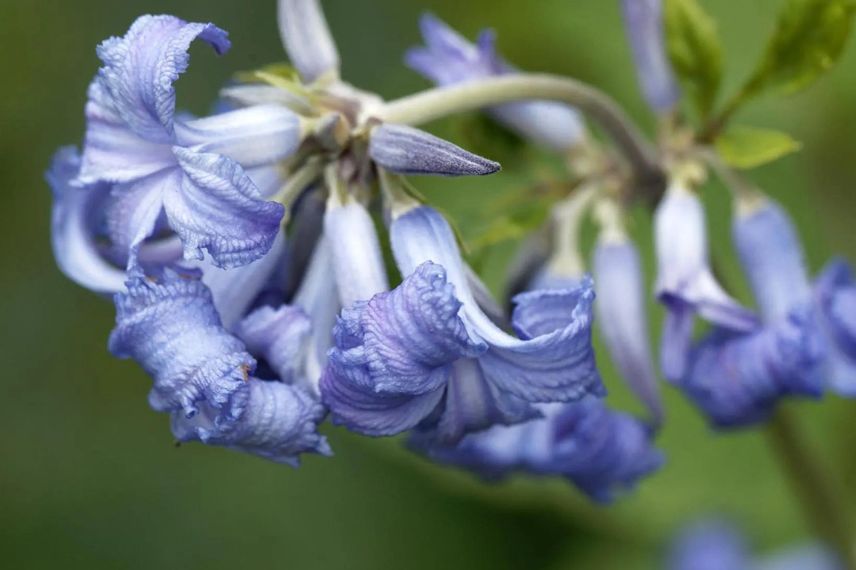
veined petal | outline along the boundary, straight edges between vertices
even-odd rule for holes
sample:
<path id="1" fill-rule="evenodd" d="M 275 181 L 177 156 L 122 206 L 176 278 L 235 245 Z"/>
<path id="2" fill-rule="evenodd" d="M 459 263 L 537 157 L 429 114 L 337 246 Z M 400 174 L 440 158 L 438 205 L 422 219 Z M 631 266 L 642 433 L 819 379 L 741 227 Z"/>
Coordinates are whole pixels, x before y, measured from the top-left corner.
<path id="1" fill-rule="evenodd" d="M 377 293 L 388 290 L 389 286 L 375 226 L 366 208 L 350 197 L 344 205 L 330 199 L 324 217 L 324 234 L 330 248 L 341 305 L 348 308 L 357 301 L 369 299 Z"/>
<path id="2" fill-rule="evenodd" d="M 138 250 L 145 239 L 152 235 L 163 209 L 164 195 L 169 191 L 179 188 L 181 184 L 181 173 L 176 167 L 158 172 L 136 181 L 114 185 L 111 190 L 110 200 L 106 207 L 107 230 L 111 239 L 112 246 L 119 256 L 128 256 L 128 267 L 136 266 Z"/>
<path id="3" fill-rule="evenodd" d="M 299 117 L 290 110 L 279 105 L 258 105 L 176 124 L 177 143 L 182 146 L 189 147 L 196 151 L 224 155 L 239 163 L 246 169 L 278 161 L 292 154 L 301 143 L 301 129 Z"/>
<path id="4" fill-rule="evenodd" d="M 680 97 L 680 92 L 676 82 L 666 53 L 664 27 L 662 9 L 662 0 L 621 0 L 626 32 L 635 64 L 638 79 L 648 104 L 655 110 L 661 113 L 668 111 L 676 105 Z"/>
<path id="5" fill-rule="evenodd" d="M 776 203 L 766 199 L 761 204 L 739 211 L 733 226 L 733 240 L 764 320 L 772 322 L 785 317 L 792 309 L 810 298 L 810 286 L 802 248 L 792 222 L 786 212 Z"/>
<path id="6" fill-rule="evenodd" d="M 189 23 L 172 16 L 154 16 L 146 15 L 137 19 L 123 38 L 110 38 L 99 45 L 97 52 L 104 65 L 99 72 L 98 80 L 110 99 L 110 106 L 129 128 L 141 138 L 154 143 L 172 143 L 174 134 L 173 121 L 175 109 L 175 94 L 173 83 L 187 68 L 189 61 L 188 47 L 197 37 L 210 44 L 218 54 L 224 53 L 231 47 L 226 32 L 211 24 Z"/>
<path id="7" fill-rule="evenodd" d="M 169 187 L 164 195 L 164 206 L 170 225 L 183 240 L 186 259 L 203 259 L 203 248 L 209 252 L 215 265 L 228 268 L 247 264 L 268 252 L 279 230 L 284 211 L 282 204 L 263 200 L 258 190 L 237 163 L 220 155 L 196 152 L 179 147 L 172 147 L 184 174 L 179 188 Z"/>
<path id="8" fill-rule="evenodd" d="M 75 147 L 63 147 L 54 155 L 51 166 L 45 176 L 53 191 L 53 204 L 51 218 L 51 240 L 55 259 L 60 269 L 67 277 L 86 288 L 101 293 L 114 293 L 124 288 L 125 272 L 106 261 L 99 251 L 95 239 L 96 235 L 93 217 L 101 211 L 109 194 L 109 184 L 99 184 L 82 188 L 71 185 L 71 181 L 76 178 L 80 167 L 80 158 Z"/>
<path id="9" fill-rule="evenodd" d="M 634 245 L 626 237 L 624 241 L 602 241 L 597 245 L 594 256 L 594 275 L 598 300 L 596 306 L 600 330 L 612 358 L 626 382 L 648 409 L 655 422 L 662 422 L 663 408 L 649 341 L 650 335 L 645 307 L 643 275 L 638 253 Z"/>
<path id="10" fill-rule="evenodd" d="M 372 131 L 369 148 L 369 154 L 376 163 L 386 169 L 401 174 L 428 174 L 448 176 L 479 175 L 491 174 L 501 169 L 499 164 L 471 153 L 449 142 L 421 130 L 402 125 L 385 124 L 377 127 Z"/>
<path id="11" fill-rule="evenodd" d="M 482 31 L 476 44 L 472 44 L 432 14 L 424 14 L 420 20 L 420 27 L 426 46 L 408 50 L 405 59 L 408 66 L 439 85 L 449 85 L 517 71 L 500 57 L 495 48 L 495 35 L 490 31 Z M 576 110 L 563 104 L 547 101 L 523 101 L 492 107 L 489 112 L 498 120 L 528 139 L 558 151 L 564 151 L 576 144 L 586 134 L 583 122 Z"/>
<path id="12" fill-rule="evenodd" d="M 318 434 L 317 427 L 326 415 L 323 406 L 301 388 L 274 381 L 264 381 L 251 377 L 247 382 L 243 382 L 233 400 L 228 414 L 209 409 L 191 419 L 175 412 L 172 417 L 172 431 L 179 441 L 199 441 L 211 445 L 219 445 L 257 455 L 273 461 L 297 467 L 301 453 L 316 453 L 330 456 L 332 452 L 324 436 Z"/>
<path id="13" fill-rule="evenodd" d="M 83 184 L 92 184 L 99 181 L 126 182 L 141 178 L 175 165 L 175 159 L 168 144 L 146 140 L 130 129 L 123 119 L 113 108 L 113 102 L 101 79 L 97 78 L 90 84 L 85 112 L 87 124 L 84 147 L 79 179 Z"/>
<path id="14" fill-rule="evenodd" d="M 312 322 L 300 307 L 283 305 L 275 309 L 269 306 L 260 307 L 243 319 L 236 329 L 236 335 L 244 341 L 249 351 L 257 357 L 265 359 L 277 374 L 280 380 L 288 384 L 295 383 L 303 373 L 303 358 L 311 332 Z"/>
<path id="15" fill-rule="evenodd" d="M 716 329 L 694 348 L 690 356 L 690 367 L 678 386 L 707 416 L 712 425 L 721 428 L 752 425 L 767 418 L 781 397 L 785 395 L 819 397 L 823 389 L 822 367 L 824 348 L 807 306 L 793 310 L 787 318 L 751 333 L 740 333 Z"/>
<path id="16" fill-rule="evenodd" d="M 487 380 L 502 391 L 529 402 L 566 401 L 578 399 L 588 393 L 601 394 L 603 390 L 595 365 L 590 344 L 591 306 L 594 296 L 590 283 L 576 291 L 540 292 L 517 296 L 518 304 L 526 306 L 513 318 L 524 338 L 517 338 L 498 328 L 479 308 L 467 283 L 466 275 L 453 232 L 441 215 L 429 207 L 417 207 L 399 216 L 391 224 L 390 233 L 393 252 L 402 275 L 408 275 L 424 262 L 430 260 L 444 267 L 457 297 L 463 304 L 461 315 L 471 335 L 487 343 L 490 347 L 479 359 Z M 542 306 L 565 306 L 568 320 L 559 328 L 548 332 L 542 329 L 527 331 L 523 319 L 524 312 Z"/>
<path id="17" fill-rule="evenodd" d="M 733 527 L 722 521 L 716 520 L 706 520 L 695 523 L 683 532 L 672 545 L 667 566 L 668 570 L 723 570 L 727 568 L 735 570 L 748 570 L 751 566 L 750 554 L 743 538 Z"/>
<path id="18" fill-rule="evenodd" d="M 255 361 L 246 351 L 242 343 L 223 329 L 209 291 L 200 280 L 199 272 L 178 273 L 166 268 L 162 275 L 152 278 L 135 271 L 127 283 L 127 292 L 117 294 L 115 300 L 117 311 L 116 326 L 110 336 L 109 349 L 117 357 L 135 359 L 154 380 L 149 402 L 157 411 L 176 411 L 189 417 L 197 414 L 200 400 L 217 409 L 228 406 L 232 397 L 255 367 Z"/>
<path id="19" fill-rule="evenodd" d="M 278 19 L 281 38 L 285 49 L 292 63 L 305 82 L 312 82 L 328 72 L 338 73 L 339 65 L 339 55 L 322 10 L 319 0 L 278 0 Z"/>

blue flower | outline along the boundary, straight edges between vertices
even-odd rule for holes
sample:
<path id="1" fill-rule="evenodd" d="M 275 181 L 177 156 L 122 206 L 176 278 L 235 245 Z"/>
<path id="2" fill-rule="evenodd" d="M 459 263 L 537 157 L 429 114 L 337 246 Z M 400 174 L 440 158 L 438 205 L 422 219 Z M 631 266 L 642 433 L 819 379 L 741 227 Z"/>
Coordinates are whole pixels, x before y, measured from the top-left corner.
<path id="1" fill-rule="evenodd" d="M 632 52 L 638 79 L 647 102 L 655 110 L 660 113 L 669 112 L 680 100 L 680 91 L 675 80 L 666 52 L 664 26 L 661 0 L 622 0 L 621 4 L 623 13 L 626 32 Z"/>
<path id="2" fill-rule="evenodd" d="M 815 308 L 819 327 L 826 341 L 827 354 L 824 373 L 830 388 L 839 394 L 849 397 L 856 397 L 856 281 L 849 265 L 840 258 L 830 262 L 815 282 L 814 293 Z"/>
<path id="3" fill-rule="evenodd" d="M 243 342 L 223 328 L 208 290 L 200 280 L 199 272 L 179 272 L 168 269 L 153 277 L 134 270 L 127 284 L 127 292 L 116 294 L 117 320 L 110 338 L 110 350 L 115 356 L 134 359 L 153 377 L 154 383 L 148 400 L 155 410 L 171 413 L 173 434 L 181 441 L 195 440 L 242 450 L 284 463 L 296 464 L 298 455 L 303 452 L 330 453 L 326 440 L 317 433 L 317 424 L 324 418 L 325 410 L 309 391 L 287 383 L 294 378 L 265 381 L 253 376 L 256 364 Z M 256 328 L 251 336 L 255 347 L 263 343 L 263 332 Z"/>
<path id="4" fill-rule="evenodd" d="M 337 49 L 321 9 L 319 0 L 278 0 L 278 20 L 280 33 L 283 45 L 292 63 L 304 81 L 311 83 L 324 76 L 338 78 L 339 66 L 339 57 Z"/>
<path id="5" fill-rule="evenodd" d="M 158 230 L 164 216 L 166 224 L 182 238 L 185 258 L 201 260 L 206 249 L 216 265 L 226 267 L 241 266 L 258 258 L 271 249 L 284 210 L 280 204 L 266 201 L 244 168 L 266 167 L 294 152 L 302 137 L 299 118 L 286 108 L 275 105 L 261 105 L 200 119 L 180 120 L 175 117 L 175 91 L 172 84 L 189 64 L 188 46 L 197 37 L 210 44 L 220 54 L 230 48 L 226 32 L 210 24 L 188 23 L 171 16 L 144 16 L 138 19 L 123 38 L 109 38 L 98 47 L 98 54 L 104 64 L 89 89 L 89 100 L 86 107 L 87 129 L 78 181 L 86 185 L 104 182 L 112 184 L 106 210 L 108 233 L 116 250 L 134 265 L 141 243 Z"/>
<path id="6" fill-rule="evenodd" d="M 449 85 L 516 72 L 514 68 L 502 59 L 495 49 L 495 37 L 492 31 L 482 31 L 475 46 L 433 15 L 424 14 L 419 22 L 426 46 L 414 48 L 407 52 L 406 59 L 408 66 L 439 85 Z M 567 150 L 579 142 L 585 135 L 585 127 L 577 111 L 563 104 L 546 101 L 526 101 L 505 104 L 491 108 L 490 112 L 499 121 L 534 142 L 559 151 Z"/>
<path id="7" fill-rule="evenodd" d="M 501 330 L 483 313 L 475 299 L 452 232 L 445 220 L 430 207 L 418 207 L 394 214 L 390 230 L 393 252 L 404 280 L 398 288 L 345 308 L 334 331 L 335 343 L 321 385 L 324 402 L 330 407 L 334 420 L 358 432 L 374 435 L 392 435 L 418 426 L 444 442 L 457 442 L 467 433 L 499 424 L 514 424 L 538 414 L 527 402 L 566 401 L 578 399 L 589 393 L 603 393 L 590 342 L 590 308 L 593 297 L 590 284 L 578 291 L 542 292 L 542 297 L 555 308 L 562 326 L 550 328 L 551 323 L 521 308 L 514 321 L 519 339 Z"/>
<path id="8" fill-rule="evenodd" d="M 757 320 L 751 312 L 741 306 L 725 292 L 716 280 L 709 266 L 705 219 L 702 204 L 695 194 L 681 183 L 672 182 L 655 213 L 655 241 L 658 265 L 656 292 L 658 298 L 667 308 L 661 343 L 661 364 L 665 377 L 672 381 L 679 381 L 686 372 L 695 315 L 699 314 L 710 322 L 733 330 L 750 331 L 757 327 Z"/>

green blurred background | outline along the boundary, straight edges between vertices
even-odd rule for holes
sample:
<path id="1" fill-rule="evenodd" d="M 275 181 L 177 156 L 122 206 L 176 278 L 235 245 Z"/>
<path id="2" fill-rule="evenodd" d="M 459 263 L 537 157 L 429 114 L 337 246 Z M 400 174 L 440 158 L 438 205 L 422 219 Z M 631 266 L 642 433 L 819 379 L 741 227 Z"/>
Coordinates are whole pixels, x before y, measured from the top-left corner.
<path id="1" fill-rule="evenodd" d="M 121 35 L 138 14 L 168 12 L 190 20 L 214 22 L 231 32 L 234 50 L 222 59 L 196 48 L 190 72 L 179 82 L 179 105 L 204 112 L 220 84 L 236 71 L 283 59 L 272 1 L 178 0 L 0 0 L 0 158 L 2 374 L 0 397 L 0 559 L 5 568 L 374 568 L 657 568 L 668 535 L 696 515 L 716 511 L 736 518 L 762 549 L 804 538 L 808 531 L 761 432 L 712 435 L 676 392 L 666 387 L 669 421 L 659 441 L 669 457 L 663 470 L 611 508 L 595 508 L 564 482 L 517 479 L 489 487 L 462 473 L 443 470 L 407 453 L 396 440 L 367 440 L 328 428 L 337 455 L 331 459 L 309 457 L 298 471 L 201 444 L 173 447 L 166 417 L 150 412 L 144 399 L 150 382 L 135 364 L 110 358 L 105 342 L 113 320 L 113 305 L 68 282 L 55 268 L 49 246 L 50 193 L 41 175 L 56 147 L 82 140 L 85 88 L 97 68 L 94 45 L 110 35 Z M 612 94 L 649 131 L 653 124 L 637 91 L 615 0 L 537 0 L 324 0 L 343 59 L 346 79 L 391 99 L 427 85 L 400 63 L 403 50 L 418 41 L 416 22 L 421 11 L 431 10 L 471 37 L 482 25 L 496 28 L 503 53 L 522 68 L 568 74 L 591 82 Z M 751 176 L 790 208 L 804 236 L 812 268 L 817 270 L 833 251 L 856 259 L 853 229 L 856 171 L 856 49 L 851 45 L 841 63 L 820 83 L 799 97 L 759 100 L 737 118 L 743 123 L 784 129 L 805 143 L 801 153 L 753 172 Z M 445 207 L 471 239 L 485 226 L 485 203 L 558 171 L 548 159 L 507 142 L 493 150 L 506 169 L 488 180 L 417 181 L 432 202 Z M 829 398 L 795 408 L 819 451 L 850 492 L 840 499 L 851 505 L 856 497 L 855 403 Z M 746 75 L 773 23 L 778 0 L 718 0 L 703 3 L 718 18 L 727 53 L 727 90 Z M 729 259 L 728 204 L 721 187 L 707 187 L 714 250 Z M 467 117 L 436 124 L 437 132 L 478 147 L 479 122 Z M 495 289 L 513 244 L 505 243 L 490 251 L 483 269 Z M 633 407 L 605 358 L 600 358 L 615 403 Z M 633 231 L 645 244 L 651 269 L 648 216 L 637 211 Z M 746 287 L 732 261 L 723 268 L 745 298 Z"/>

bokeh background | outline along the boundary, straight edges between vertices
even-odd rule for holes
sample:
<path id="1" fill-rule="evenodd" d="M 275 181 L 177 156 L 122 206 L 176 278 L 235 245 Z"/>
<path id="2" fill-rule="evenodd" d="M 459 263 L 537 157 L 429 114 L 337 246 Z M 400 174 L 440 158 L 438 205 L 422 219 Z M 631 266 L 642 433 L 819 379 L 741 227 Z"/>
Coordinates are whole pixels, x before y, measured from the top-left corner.
<path id="1" fill-rule="evenodd" d="M 298 471 L 220 449 L 194 445 L 173 447 L 166 417 L 150 412 L 144 400 L 150 382 L 135 364 L 110 358 L 105 342 L 113 321 L 113 305 L 68 282 L 54 266 L 49 244 L 50 193 L 42 175 L 56 147 L 81 141 L 86 86 L 97 68 L 94 45 L 110 35 L 122 35 L 137 14 L 169 12 L 189 20 L 214 22 L 230 31 L 234 49 L 222 59 L 196 48 L 190 71 L 179 82 L 179 105 L 202 112 L 212 103 L 218 87 L 235 72 L 282 59 L 272 0 L 27 0 L 0 0 L 0 323 L 0 559 L 7 568 L 402 568 L 533 569 L 658 568 L 668 536 L 698 514 L 717 512 L 737 519 L 760 550 L 804 539 L 809 531 L 760 431 L 713 435 L 674 389 L 665 388 L 669 419 L 659 441 L 669 459 L 662 471 L 611 507 L 594 507 L 565 482 L 519 479 L 489 487 L 464 474 L 432 466 L 402 448 L 400 441 L 360 439 L 337 429 L 328 429 L 337 456 L 331 459 L 309 457 Z M 418 41 L 417 18 L 422 11 L 431 10 L 472 37 L 481 26 L 495 27 L 503 53 L 520 67 L 566 74 L 589 81 L 612 94 L 649 131 L 654 125 L 638 93 L 615 0 L 466 0 L 324 0 L 342 56 L 347 80 L 392 99 L 427 85 L 400 63 L 403 50 Z M 785 129 L 805 144 L 801 153 L 752 172 L 750 176 L 790 208 L 805 239 L 811 265 L 816 271 L 833 251 L 856 259 L 853 222 L 856 209 L 856 47 L 850 46 L 840 64 L 821 83 L 797 97 L 758 100 L 737 117 L 742 123 Z M 497 196 L 526 191 L 539 180 L 560 174 L 554 163 L 468 116 L 434 125 L 436 131 L 502 160 L 505 171 L 486 180 L 416 181 L 432 202 L 445 208 L 471 240 L 500 212 Z M 794 407 L 824 461 L 835 470 L 848 493 L 840 499 L 852 505 L 856 496 L 856 403 L 832 398 Z M 772 25 L 779 0 L 703 1 L 718 21 L 726 49 L 726 91 L 746 75 Z M 714 250 L 724 259 L 723 270 L 747 302 L 746 287 L 733 261 L 728 234 L 729 207 L 724 190 L 713 182 L 706 189 Z M 481 265 L 492 287 L 499 289 L 503 266 L 515 244 L 507 241 L 485 252 Z M 616 404 L 635 409 L 601 350 L 601 363 Z M 635 212 L 633 230 L 650 257 L 650 225 L 645 212 Z"/>

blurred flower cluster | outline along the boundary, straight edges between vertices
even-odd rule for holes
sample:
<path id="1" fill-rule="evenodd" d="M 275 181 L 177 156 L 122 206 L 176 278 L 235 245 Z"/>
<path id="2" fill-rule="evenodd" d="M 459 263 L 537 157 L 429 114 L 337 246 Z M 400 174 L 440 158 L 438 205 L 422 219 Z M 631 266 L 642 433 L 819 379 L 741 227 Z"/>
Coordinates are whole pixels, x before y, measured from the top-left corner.
<path id="1" fill-rule="evenodd" d="M 691 81 L 707 69 L 692 69 L 693 47 L 666 40 L 663 8 L 658 0 L 623 0 L 624 20 L 642 92 L 661 125 L 653 186 L 585 120 L 592 105 L 571 106 L 545 93 L 485 107 L 489 116 L 531 143 L 566 160 L 569 190 L 554 198 L 547 219 L 532 231 L 509 270 L 509 299 L 495 300 L 466 259 L 451 223 L 416 192 L 407 176 L 481 176 L 498 172 L 500 165 L 406 123 L 386 120 L 390 103 L 341 79 L 338 52 L 317 0 L 279 0 L 277 21 L 291 66 L 273 65 L 242 74 L 220 90 L 215 112 L 201 118 L 176 110 L 176 82 L 189 65 L 189 46 L 197 39 L 222 55 L 230 49 L 228 33 L 211 23 L 189 23 L 173 16 L 141 16 L 126 33 L 98 45 L 101 66 L 89 87 L 83 148 L 61 148 L 47 174 L 54 196 L 51 238 L 61 271 L 81 286 L 114 299 L 117 317 L 108 348 L 117 357 L 135 359 L 153 379 L 150 407 L 169 414 L 175 438 L 232 448 L 296 466 L 302 453 L 333 453 L 319 427 L 326 419 L 371 438 L 407 433 L 408 447 L 439 463 L 463 467 L 491 480 L 519 472 L 565 478 L 594 500 L 605 503 L 658 469 L 665 459 L 653 442 L 666 417 L 660 394 L 659 373 L 682 391 L 717 429 L 765 422 L 785 396 L 819 397 L 827 391 L 856 396 L 856 283 L 846 262 L 835 259 L 812 281 L 794 225 L 783 207 L 737 174 L 714 143 L 734 109 L 712 115 L 712 96 Z M 424 44 L 407 52 L 405 62 L 448 94 L 521 74 L 500 56 L 490 30 L 471 43 L 432 15 L 420 21 Z M 757 312 L 738 302 L 715 277 L 700 190 L 711 170 L 733 187 L 733 244 L 757 302 Z M 642 203 L 652 204 L 657 265 L 655 295 L 665 310 L 658 366 L 653 355 L 643 264 L 627 221 L 630 208 Z M 601 381 L 591 340 L 595 327 L 628 387 L 647 412 L 642 418 L 614 407 Z M 683 92 L 699 102 L 700 128 L 685 120 Z M 598 232 L 591 252 L 583 250 L 580 230 L 591 218 Z"/>

